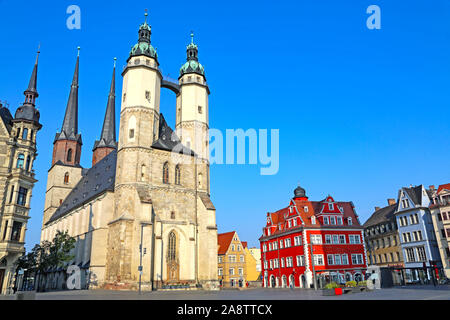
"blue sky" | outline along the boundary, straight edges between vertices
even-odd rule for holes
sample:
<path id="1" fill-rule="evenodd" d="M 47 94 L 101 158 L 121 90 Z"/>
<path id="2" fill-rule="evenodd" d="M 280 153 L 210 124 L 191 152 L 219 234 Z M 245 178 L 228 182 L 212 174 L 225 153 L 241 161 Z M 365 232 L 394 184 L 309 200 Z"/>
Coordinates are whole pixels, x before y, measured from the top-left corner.
<path id="1" fill-rule="evenodd" d="M 37 45 L 41 43 L 38 77 L 39 105 L 43 127 L 38 136 L 38 156 L 34 166 L 38 183 L 34 186 L 26 242 L 27 249 L 39 241 L 47 174 L 50 165 L 54 134 L 61 127 L 76 57 L 76 47 L 80 46 L 79 128 L 84 142 L 81 165 L 90 167 L 93 142 L 99 137 L 107 100 L 113 59 L 117 57 L 118 71 L 125 63 L 131 46 L 136 43 L 138 26 L 143 22 L 144 9 L 148 8 L 152 34 L 152 43 L 157 49 L 163 74 L 177 78 L 179 67 L 185 62 L 185 46 L 190 42 L 189 33 L 194 29 L 200 62 L 204 65 L 210 88 L 210 127 L 224 130 L 230 128 L 280 129 L 280 167 L 277 175 L 261 176 L 259 165 L 212 165 L 211 170 L 212 199 L 216 207 L 219 232 L 235 231 L 252 246 L 257 246 L 267 211 L 274 211 L 287 205 L 298 182 L 304 187 L 311 200 L 321 200 L 330 193 L 338 201 L 353 201 L 362 223 L 370 216 L 375 206 L 385 206 L 387 198 L 396 197 L 398 188 L 412 184 L 437 185 L 450 182 L 450 139 L 450 1 L 434 0 L 432 6 L 425 1 L 340 0 L 302 1 L 172 1 L 168 2 L 120 1 L 22 1 L 0 0 L 0 35 L 0 100 L 8 100 L 13 114 L 22 101 L 34 62 Z M 174 128 L 175 96 L 164 89 L 160 108 L 170 125 Z M 381 30 L 368 30 L 366 7 L 376 3 L 381 9 Z M 68 30 L 66 9 L 73 3 L 81 8 L 81 30 Z M 120 96 L 122 78 L 117 71 L 116 96 Z M 117 122 L 121 103 L 116 98 Z"/>

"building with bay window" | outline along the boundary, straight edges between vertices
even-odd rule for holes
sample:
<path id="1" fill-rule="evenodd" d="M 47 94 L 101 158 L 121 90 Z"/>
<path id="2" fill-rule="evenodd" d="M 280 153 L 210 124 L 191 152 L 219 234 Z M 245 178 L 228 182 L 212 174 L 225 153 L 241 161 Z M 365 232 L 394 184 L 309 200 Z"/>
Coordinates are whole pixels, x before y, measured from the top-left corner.
<path id="1" fill-rule="evenodd" d="M 29 83 L 28 88 L 24 91 L 25 99 L 23 104 L 17 109 L 14 118 L 8 108 L 0 103 L 0 294 L 9 293 L 14 279 L 16 261 L 24 253 L 25 233 L 29 214 L 32 190 L 35 183 L 37 182 L 33 168 L 33 163 L 37 155 L 36 136 L 42 126 L 39 122 L 40 114 L 35 104 L 38 96 L 37 83 L 38 52 Z"/>
<path id="2" fill-rule="evenodd" d="M 367 266 L 363 229 L 352 202 L 336 202 L 331 195 L 320 201 L 310 201 L 306 195 L 305 190 L 299 186 L 294 192 L 294 196 L 289 202 L 288 206 L 275 212 L 268 212 L 266 223 L 260 240 L 263 283 L 263 287 L 291 287 L 310 288 L 314 286 L 314 279 L 319 287 L 323 287 L 327 283 L 333 281 L 341 283 L 352 280 L 363 280 Z"/>

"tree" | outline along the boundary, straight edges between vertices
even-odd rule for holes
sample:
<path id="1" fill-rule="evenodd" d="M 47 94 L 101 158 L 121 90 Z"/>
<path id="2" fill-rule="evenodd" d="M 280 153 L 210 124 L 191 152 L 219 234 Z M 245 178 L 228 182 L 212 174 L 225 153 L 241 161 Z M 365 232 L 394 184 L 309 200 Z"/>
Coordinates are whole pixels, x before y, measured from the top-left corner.
<path id="1" fill-rule="evenodd" d="M 63 267 L 72 260 L 74 259 L 74 255 L 70 253 L 75 246 L 76 239 L 69 235 L 67 231 L 62 232 L 58 230 L 53 240 L 51 241 L 44 241 L 40 244 L 36 244 L 31 251 L 18 259 L 17 264 L 17 270 L 22 269 L 24 270 L 24 279 L 32 275 L 35 275 L 35 286 L 38 291 L 39 288 L 39 276 L 44 274 L 45 271 L 51 268 L 59 267 Z"/>

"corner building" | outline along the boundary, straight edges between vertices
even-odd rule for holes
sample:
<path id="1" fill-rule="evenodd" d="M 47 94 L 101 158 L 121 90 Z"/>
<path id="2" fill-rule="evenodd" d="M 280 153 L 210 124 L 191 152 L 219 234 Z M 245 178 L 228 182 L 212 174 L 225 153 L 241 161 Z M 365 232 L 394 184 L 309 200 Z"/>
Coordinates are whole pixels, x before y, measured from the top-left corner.
<path id="1" fill-rule="evenodd" d="M 309 201 L 304 189 L 299 186 L 294 192 L 294 196 L 287 207 L 272 213 L 267 213 L 266 225 L 263 229 L 263 234 L 260 238 L 263 283 L 263 287 L 289 287 L 310 288 L 314 287 L 314 278 L 319 288 L 332 281 L 342 283 L 352 280 L 360 281 L 364 279 L 367 263 L 365 251 L 363 228 L 360 223 L 352 202 L 337 202 L 330 195 L 320 201 Z"/>
<path id="2" fill-rule="evenodd" d="M 122 74 L 123 81 L 118 142 L 115 141 L 114 102 L 114 73 L 100 140 L 94 142 L 92 168 L 86 169 L 80 167 L 81 137 L 77 132 L 77 100 L 70 97 L 63 126 L 64 132 L 56 135 L 55 144 L 54 161 L 50 170 L 47 191 L 48 204 L 44 213 L 42 240 L 51 240 L 57 230 L 66 230 L 77 239 L 76 258 L 72 263 L 84 268 L 86 277 L 83 287 L 100 287 L 110 289 L 136 289 L 141 276 L 143 290 L 147 290 L 169 284 L 182 284 L 201 285 L 207 289 L 218 289 L 217 270 L 217 228 L 215 218 L 215 208 L 210 199 L 208 144 L 208 99 L 209 91 L 204 70 L 198 60 L 198 48 L 192 39 L 188 46 L 186 63 L 181 67 L 178 81 L 164 79 L 159 68 L 158 54 L 151 43 L 151 28 L 146 21 L 139 26 L 137 43 L 133 46 Z M 160 92 L 163 87 L 176 93 L 176 126 L 178 135 L 169 127 L 160 111 Z M 54 274 L 50 276 L 59 280 L 46 281 L 55 287 L 64 286 L 63 275 Z M 78 90 L 75 75 L 71 90 Z"/>

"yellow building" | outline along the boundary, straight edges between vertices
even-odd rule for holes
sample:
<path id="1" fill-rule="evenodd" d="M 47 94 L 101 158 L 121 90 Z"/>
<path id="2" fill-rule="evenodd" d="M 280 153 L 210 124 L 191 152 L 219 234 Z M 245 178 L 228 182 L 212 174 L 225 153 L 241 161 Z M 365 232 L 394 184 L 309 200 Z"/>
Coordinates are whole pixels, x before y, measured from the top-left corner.
<path id="1" fill-rule="evenodd" d="M 246 252 L 243 244 L 240 240 L 236 232 L 234 231 L 228 233 L 218 234 L 218 278 L 219 282 L 222 287 L 245 287 L 247 281 L 246 258 Z"/>
<path id="2" fill-rule="evenodd" d="M 247 245 L 247 242 L 242 242 L 245 252 L 245 257 L 247 280 L 248 282 L 258 281 L 259 278 L 261 273 L 261 270 L 258 271 L 257 264 L 258 266 L 258 262 L 250 250 Z"/>

